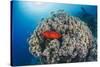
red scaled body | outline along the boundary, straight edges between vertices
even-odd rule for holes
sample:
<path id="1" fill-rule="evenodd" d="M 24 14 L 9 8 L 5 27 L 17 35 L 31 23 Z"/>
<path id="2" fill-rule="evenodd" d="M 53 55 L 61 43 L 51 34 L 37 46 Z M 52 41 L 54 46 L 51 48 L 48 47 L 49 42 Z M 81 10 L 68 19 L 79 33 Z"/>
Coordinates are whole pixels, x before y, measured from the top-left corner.
<path id="1" fill-rule="evenodd" d="M 62 35 L 60 33 L 53 31 L 46 31 L 41 34 L 45 37 L 43 38 L 50 39 L 59 39 Z"/>

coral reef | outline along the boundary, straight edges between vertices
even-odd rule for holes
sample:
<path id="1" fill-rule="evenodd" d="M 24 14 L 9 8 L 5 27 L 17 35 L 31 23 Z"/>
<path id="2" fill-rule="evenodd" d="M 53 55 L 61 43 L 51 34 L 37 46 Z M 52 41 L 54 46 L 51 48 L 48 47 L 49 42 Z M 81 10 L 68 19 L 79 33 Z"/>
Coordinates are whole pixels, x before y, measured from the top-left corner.
<path id="1" fill-rule="evenodd" d="M 40 57 L 40 60 L 41 64 L 45 64 L 58 63 L 62 63 L 77 62 L 92 61 L 96 61 L 97 59 L 97 45 L 96 38 L 93 36 L 91 31 L 88 26 L 85 22 L 80 20 L 79 18 L 72 16 L 68 15 L 64 10 L 57 10 L 59 11 L 51 12 L 51 13 L 49 17 L 45 19 L 42 19 L 41 22 L 34 31 L 33 33 L 29 39 L 29 50 L 33 56 L 38 57 Z M 56 39 L 46 39 L 40 34 L 46 31 L 52 31 L 59 32 L 62 36 L 62 37 L 58 39 L 54 38 Z"/>

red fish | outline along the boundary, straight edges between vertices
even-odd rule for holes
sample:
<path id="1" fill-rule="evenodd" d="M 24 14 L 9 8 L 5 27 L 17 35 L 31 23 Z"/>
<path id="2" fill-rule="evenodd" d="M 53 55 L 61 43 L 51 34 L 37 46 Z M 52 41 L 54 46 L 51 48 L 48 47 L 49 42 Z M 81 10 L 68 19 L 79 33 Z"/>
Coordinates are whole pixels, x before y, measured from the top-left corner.
<path id="1" fill-rule="evenodd" d="M 43 38 L 50 39 L 59 39 L 62 35 L 60 33 L 53 31 L 46 31 L 41 34 L 45 37 Z"/>

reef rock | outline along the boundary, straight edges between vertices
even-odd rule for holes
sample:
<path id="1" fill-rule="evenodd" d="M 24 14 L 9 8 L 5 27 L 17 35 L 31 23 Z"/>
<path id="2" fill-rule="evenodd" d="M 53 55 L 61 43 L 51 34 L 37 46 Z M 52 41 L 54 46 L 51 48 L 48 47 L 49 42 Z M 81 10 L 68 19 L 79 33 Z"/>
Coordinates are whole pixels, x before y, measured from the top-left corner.
<path id="1" fill-rule="evenodd" d="M 80 20 L 79 18 L 71 16 L 67 14 L 63 10 L 59 10 L 55 12 L 51 12 L 51 16 L 47 18 L 42 20 L 41 22 L 34 31 L 33 33 L 29 39 L 29 49 L 33 56 L 38 57 L 40 57 L 40 60 L 41 64 L 45 64 L 58 63 L 62 63 L 77 62 L 92 61 L 96 61 L 97 59 L 97 43 L 95 37 L 93 36 L 91 31 L 88 26 L 85 22 Z M 50 38 L 46 39 L 43 35 L 40 34 L 46 31 L 54 31 L 60 33 L 62 37 L 58 39 L 59 38 L 48 39 Z"/>

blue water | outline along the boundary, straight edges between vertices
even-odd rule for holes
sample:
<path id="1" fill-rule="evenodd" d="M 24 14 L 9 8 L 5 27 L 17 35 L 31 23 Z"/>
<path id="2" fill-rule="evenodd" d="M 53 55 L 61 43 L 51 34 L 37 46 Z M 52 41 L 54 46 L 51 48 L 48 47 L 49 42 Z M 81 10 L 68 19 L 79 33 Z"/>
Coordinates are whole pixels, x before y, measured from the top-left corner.
<path id="1" fill-rule="evenodd" d="M 95 18 L 92 19 L 96 19 L 97 6 L 96 8 L 96 6 L 82 5 L 76 5 L 68 4 L 48 3 L 39 4 L 35 4 L 35 2 L 31 2 L 19 1 L 14 1 L 10 3 L 13 5 L 11 5 L 12 11 L 11 9 L 12 13 L 12 41 L 11 39 L 12 43 L 12 55 L 11 59 L 12 57 L 12 62 L 11 64 L 15 66 L 16 65 L 24 65 L 39 64 L 38 59 L 38 58 L 33 57 L 29 52 L 28 48 L 29 46 L 27 40 L 31 35 L 32 31 L 34 31 L 34 30 L 39 23 L 40 23 L 41 19 L 41 18 L 45 18 L 49 16 L 50 16 L 50 12 L 53 11 L 61 9 L 66 10 L 64 11 L 71 15 L 80 17 L 83 12 L 82 11 L 81 7 L 83 7 L 86 11 L 86 12 L 90 14 Z M 93 32 L 95 31 L 96 33 L 96 28 L 97 26 L 96 27 L 97 22 L 95 21 L 96 22 L 91 22 L 91 26 L 93 23 L 94 27 L 92 31 Z M 95 32 L 94 36 L 96 36 L 96 34 Z M 84 18 L 83 20 L 85 20 Z M 86 20 L 88 20 L 87 18 Z M 89 22 L 88 24 L 90 24 Z M 79 14 L 81 15 L 78 15 Z"/>

